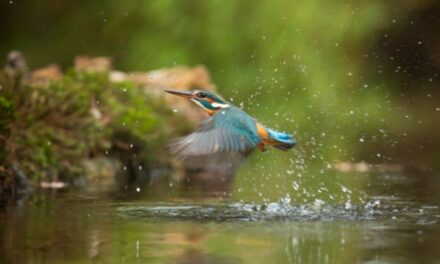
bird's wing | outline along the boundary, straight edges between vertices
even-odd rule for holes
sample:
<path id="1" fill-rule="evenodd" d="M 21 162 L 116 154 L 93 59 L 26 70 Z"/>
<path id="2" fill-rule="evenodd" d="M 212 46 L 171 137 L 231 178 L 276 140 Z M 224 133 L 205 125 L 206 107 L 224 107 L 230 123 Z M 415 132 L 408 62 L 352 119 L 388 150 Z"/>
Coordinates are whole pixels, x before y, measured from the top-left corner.
<path id="1" fill-rule="evenodd" d="M 172 150 L 179 157 L 184 159 L 190 156 L 200 156 L 213 154 L 221 152 L 226 152 L 247 153 L 255 148 L 259 141 L 259 139 L 255 132 L 255 125 L 252 120 L 248 120 L 245 116 L 237 116 L 237 112 L 233 110 L 225 109 L 220 111 L 201 124 L 198 130 L 193 133 L 179 139 L 170 145 Z M 238 114 L 242 114 L 242 112 L 238 112 Z"/>

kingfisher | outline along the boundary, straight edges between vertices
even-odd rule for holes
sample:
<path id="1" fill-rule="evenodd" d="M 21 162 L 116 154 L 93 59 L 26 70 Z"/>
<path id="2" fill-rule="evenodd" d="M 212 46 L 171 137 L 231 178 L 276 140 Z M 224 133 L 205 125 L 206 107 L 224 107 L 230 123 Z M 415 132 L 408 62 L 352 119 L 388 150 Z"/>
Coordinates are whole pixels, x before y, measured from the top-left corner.
<path id="1" fill-rule="evenodd" d="M 287 151 L 296 145 L 297 141 L 293 135 L 286 133 L 278 132 L 263 125 L 241 109 L 233 105 L 214 93 L 203 90 L 184 91 L 180 90 L 171 90 L 167 89 L 166 92 L 175 95 L 186 98 L 190 100 L 199 106 L 209 115 L 208 119 L 202 122 L 196 131 L 175 141 L 171 146 L 173 152 L 182 159 L 194 158 L 212 155 L 221 154 L 240 154 L 246 156 L 255 149 L 262 151 L 266 151 L 266 146 L 270 145 L 282 151 Z"/>

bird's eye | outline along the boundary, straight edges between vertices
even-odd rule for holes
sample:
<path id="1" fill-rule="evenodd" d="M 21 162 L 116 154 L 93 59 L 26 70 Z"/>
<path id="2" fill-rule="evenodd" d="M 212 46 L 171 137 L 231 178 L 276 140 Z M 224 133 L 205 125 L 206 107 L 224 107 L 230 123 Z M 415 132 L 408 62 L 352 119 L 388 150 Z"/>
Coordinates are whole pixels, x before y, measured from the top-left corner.
<path id="1" fill-rule="evenodd" d="M 197 95 L 201 98 L 203 98 L 207 97 L 207 94 L 203 92 L 201 92 Z"/>

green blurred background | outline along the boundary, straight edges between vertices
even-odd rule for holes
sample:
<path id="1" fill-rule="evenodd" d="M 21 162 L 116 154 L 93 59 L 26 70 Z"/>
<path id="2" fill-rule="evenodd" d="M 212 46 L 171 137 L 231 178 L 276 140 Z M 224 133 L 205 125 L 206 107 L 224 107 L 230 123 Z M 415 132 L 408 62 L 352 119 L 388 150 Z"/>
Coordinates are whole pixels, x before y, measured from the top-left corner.
<path id="1" fill-rule="evenodd" d="M 295 152 L 256 155 L 242 168 L 236 184 L 238 197 L 252 196 L 263 190 L 260 196 L 275 198 L 298 185 L 305 189 L 321 186 L 326 193 L 343 193 L 339 185 L 330 185 L 338 176 L 329 169 L 341 161 L 359 162 L 364 161 L 370 164 L 400 164 L 419 173 L 431 173 L 440 167 L 440 94 L 439 90 L 440 50 L 440 2 L 427 0 L 411 1 L 356 1 L 352 0 L 318 1 L 314 0 L 220 1 L 193 0 L 187 1 L 71 1 L 45 0 L 36 1 L 0 0 L 0 56 L 4 58 L 9 50 L 21 50 L 27 58 L 31 69 L 55 62 L 66 68 L 70 67 L 75 56 L 83 54 L 93 56 L 111 56 L 117 69 L 128 71 L 146 71 L 178 65 L 206 65 L 222 95 L 255 116 L 263 123 L 281 130 L 292 131 L 301 142 Z M 351 187 L 361 184 L 362 178 L 349 176 L 348 183 Z M 320 192 L 313 192 L 309 198 L 320 197 Z M 304 191 L 302 199 L 306 200 L 310 192 Z M 335 181 L 343 185 L 345 179 Z"/>
<path id="2" fill-rule="evenodd" d="M 103 110 L 117 115 L 113 126 L 131 122 L 132 133 L 145 141 L 134 142 L 140 152 L 121 152 L 121 162 L 149 155 L 149 138 L 166 123 L 174 124 L 179 115 L 155 106 L 154 98 L 142 98 L 136 85 L 108 84 L 104 74 L 98 78 L 69 71 L 76 55 L 111 56 L 115 69 L 125 71 L 149 71 L 181 65 L 205 65 L 222 95 L 254 116 L 267 126 L 294 133 L 300 143 L 290 152 L 271 151 L 253 154 L 237 173 L 230 198 L 220 199 L 207 195 L 193 195 L 185 182 L 162 181 L 150 175 L 140 180 L 149 170 L 144 168 L 130 186 L 122 184 L 120 189 L 108 193 L 104 185 L 89 179 L 87 188 L 55 191 L 35 188 L 34 194 L 3 210 L 0 205 L 0 262 L 63 263 L 118 262 L 183 263 L 375 263 L 438 262 L 440 181 L 440 1 L 430 0 L 320 0 L 270 0 L 250 1 L 190 0 L 182 1 L 0 0 L 0 61 L 12 50 L 20 50 L 26 57 L 31 70 L 56 62 L 69 73 L 63 80 L 50 85 L 47 94 L 52 105 L 61 105 L 75 93 L 82 117 L 89 114 L 89 99 L 97 89 Z M 48 147 L 44 127 L 22 125 L 18 119 L 15 125 L 26 130 L 39 143 L 26 150 L 33 159 L 46 155 L 58 158 L 42 167 L 48 169 L 63 161 L 56 146 Z M 230 210 L 257 216 L 260 212 L 274 213 L 275 217 L 260 222 L 253 218 L 202 217 L 219 203 L 226 203 Z M 104 132 L 87 122 L 81 126 L 70 120 L 63 120 L 82 132 L 83 140 L 66 142 L 83 157 L 89 137 L 99 137 Z M 130 210 L 144 212 L 162 205 L 169 217 L 155 219 L 147 214 L 129 215 Z M 179 218 L 179 209 L 187 206 L 202 215 L 189 219 Z M 0 103 L 0 109 L 12 116 L 13 106 L 3 99 Z M 335 168 L 342 162 L 353 167 L 344 173 Z M 290 204 L 298 205 L 298 210 L 288 211 Z M 0 127 L 7 127 L 8 120 L 0 120 Z M 48 103 L 37 105 L 44 113 Z M 170 172 L 160 167 L 156 169 L 169 176 Z M 199 203 L 214 207 L 196 207 Z M 25 175 L 37 180 L 39 175 Z M 315 219 L 313 212 L 323 216 Z M 60 174 L 66 171 L 59 165 Z"/>

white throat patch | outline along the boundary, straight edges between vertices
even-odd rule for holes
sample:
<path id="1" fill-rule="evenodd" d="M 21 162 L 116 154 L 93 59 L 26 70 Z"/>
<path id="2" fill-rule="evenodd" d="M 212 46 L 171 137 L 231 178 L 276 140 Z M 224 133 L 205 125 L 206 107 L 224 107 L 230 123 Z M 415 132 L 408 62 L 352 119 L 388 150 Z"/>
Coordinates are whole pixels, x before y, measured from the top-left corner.
<path id="1" fill-rule="evenodd" d="M 212 102 L 212 106 L 220 108 L 227 108 L 230 106 L 227 104 L 223 104 L 214 102 L 213 104 Z"/>
<path id="2" fill-rule="evenodd" d="M 220 108 L 222 109 L 230 107 L 228 104 L 223 104 L 214 102 L 210 104 L 212 105 L 212 106 L 216 108 Z M 206 108 L 203 104 L 198 101 L 194 99 L 191 99 L 191 101 L 192 101 L 201 107 L 205 109 Z"/>

